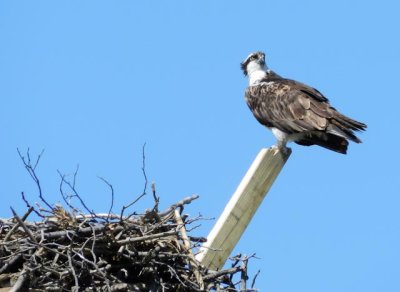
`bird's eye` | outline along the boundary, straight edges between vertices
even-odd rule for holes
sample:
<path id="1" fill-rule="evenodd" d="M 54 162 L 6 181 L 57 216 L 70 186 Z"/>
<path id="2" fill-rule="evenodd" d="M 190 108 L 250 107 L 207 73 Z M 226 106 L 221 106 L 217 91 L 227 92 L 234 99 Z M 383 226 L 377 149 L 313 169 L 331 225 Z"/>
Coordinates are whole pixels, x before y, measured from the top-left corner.
<path id="1" fill-rule="evenodd" d="M 255 60 L 257 58 L 256 55 L 254 55 L 250 57 L 250 60 Z"/>

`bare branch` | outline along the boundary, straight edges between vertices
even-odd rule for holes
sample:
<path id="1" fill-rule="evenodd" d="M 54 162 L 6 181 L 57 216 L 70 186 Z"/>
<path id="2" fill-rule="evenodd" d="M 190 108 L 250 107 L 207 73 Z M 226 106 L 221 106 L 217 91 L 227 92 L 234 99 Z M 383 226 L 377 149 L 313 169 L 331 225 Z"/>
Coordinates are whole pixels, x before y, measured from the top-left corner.
<path id="1" fill-rule="evenodd" d="M 14 216 L 14 217 L 17 221 L 19 225 L 23 228 L 25 232 L 33 242 L 36 242 L 36 240 L 35 238 L 28 227 L 27 227 L 23 221 L 16 213 L 12 207 L 10 207 L 11 210 Z"/>
<path id="2" fill-rule="evenodd" d="M 12 234 L 12 233 L 16 231 L 19 226 L 20 226 L 19 223 L 15 225 L 14 225 L 6 235 L 3 239 L 4 242 L 8 241 L 8 240 Z M 21 219 L 21 221 L 25 221 L 30 214 L 34 209 L 35 208 L 31 206 Z"/>
<path id="3" fill-rule="evenodd" d="M 44 151 L 43 149 L 41 153 L 40 153 L 38 157 L 34 166 L 32 166 L 30 156 L 29 149 L 28 147 L 27 154 L 27 161 L 26 161 L 24 156 L 23 156 L 18 148 L 17 149 L 18 154 L 24 165 L 29 174 L 36 184 L 37 187 L 39 192 L 39 197 L 43 203 L 45 203 L 47 207 L 51 210 L 53 210 L 53 207 L 44 199 L 40 182 L 36 174 L 35 170 L 37 166 Z"/>
<path id="4" fill-rule="evenodd" d="M 114 191 L 113 187 L 107 180 L 102 177 L 97 177 L 101 180 L 106 184 L 108 185 L 111 191 L 111 204 L 109 209 L 108 214 L 109 215 L 106 220 L 107 220 L 108 223 L 111 215 L 112 215 L 111 212 L 112 214 L 112 210 L 114 203 Z"/>
<path id="5" fill-rule="evenodd" d="M 65 183 L 70 189 L 74 194 L 74 197 L 78 198 L 81 204 L 87 212 L 93 215 L 94 218 L 95 216 L 95 215 L 94 211 L 89 209 L 77 191 L 74 185 L 69 181 L 65 179 L 65 175 L 62 175 L 60 171 L 58 169 L 58 172 L 62 181 L 62 183 Z M 75 179 L 74 182 L 75 184 Z M 64 201 L 66 201 L 65 199 Z"/>
<path id="6" fill-rule="evenodd" d="M 79 168 L 79 164 L 77 164 L 77 167 L 74 173 L 73 178 L 73 183 L 72 184 L 75 189 L 76 182 L 77 172 L 78 174 Z"/>
<path id="7" fill-rule="evenodd" d="M 33 210 L 39 217 L 44 218 L 44 216 L 32 206 L 29 203 L 25 197 L 24 191 L 23 193 L 22 191 L 21 194 L 23 200 L 28 208 L 28 209 L 33 208 Z"/>
<path id="8" fill-rule="evenodd" d="M 258 270 L 254 277 L 252 281 L 251 288 L 253 289 L 257 278 L 260 273 L 260 270 Z"/>
<path id="9" fill-rule="evenodd" d="M 28 277 L 27 273 L 25 269 L 23 269 L 20 273 L 18 278 L 17 280 L 11 289 L 9 289 L 9 292 L 13 292 L 24 291 L 23 287 L 25 286 L 27 281 L 28 281 Z"/>
<path id="10" fill-rule="evenodd" d="M 78 278 L 76 274 L 75 270 L 72 263 L 72 257 L 71 259 L 70 251 L 67 251 L 68 263 L 74 278 L 75 285 L 76 286 L 72 287 L 72 291 L 79 291 L 79 283 Z"/>
<path id="11" fill-rule="evenodd" d="M 147 189 L 147 184 L 148 182 L 146 173 L 145 168 L 145 148 L 146 144 L 145 142 L 142 148 L 142 171 L 145 181 L 144 185 L 143 194 L 145 194 Z"/>
<path id="12" fill-rule="evenodd" d="M 65 181 L 65 175 L 63 174 L 58 170 L 57 171 L 61 178 L 59 186 L 59 189 L 61 196 L 68 207 L 72 210 L 74 210 L 74 206 L 72 205 L 68 199 L 68 197 L 71 198 L 71 196 L 67 196 L 64 192 L 63 187 L 63 185 Z M 75 183 L 75 178 L 74 180 L 74 185 Z"/>
<path id="13" fill-rule="evenodd" d="M 241 278 L 240 291 L 247 291 L 247 288 L 246 288 L 248 277 L 247 273 L 247 269 L 248 257 L 247 259 L 246 255 L 242 261 L 241 272 Z"/>
<path id="14" fill-rule="evenodd" d="M 142 173 L 145 181 L 144 184 L 143 192 L 133 201 L 127 205 L 122 207 L 120 216 L 120 220 L 123 221 L 123 218 L 122 220 L 125 210 L 127 209 L 133 205 L 146 195 L 147 186 L 148 182 L 146 173 L 145 168 L 145 148 L 146 144 L 145 142 L 142 148 Z M 129 218 L 135 214 L 134 212 L 127 217 Z"/>
<path id="15" fill-rule="evenodd" d="M 164 211 L 160 213 L 159 214 L 160 217 L 166 216 L 167 215 L 175 210 L 176 208 L 181 207 L 184 205 L 189 204 L 194 200 L 198 199 L 199 197 L 199 195 L 192 195 L 191 197 L 187 197 L 180 201 L 174 204 Z"/>
<path id="16" fill-rule="evenodd" d="M 155 204 L 153 208 L 153 211 L 158 212 L 158 207 L 160 198 L 156 196 L 156 189 L 155 184 L 156 183 L 152 182 L 151 186 L 153 198 L 154 200 L 154 204 Z"/>

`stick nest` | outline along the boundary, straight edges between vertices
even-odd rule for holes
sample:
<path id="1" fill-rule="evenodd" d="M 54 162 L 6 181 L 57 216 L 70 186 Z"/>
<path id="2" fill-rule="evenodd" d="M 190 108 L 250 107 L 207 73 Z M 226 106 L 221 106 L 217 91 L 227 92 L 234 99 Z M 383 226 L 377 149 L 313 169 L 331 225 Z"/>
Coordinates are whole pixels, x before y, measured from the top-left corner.
<path id="1" fill-rule="evenodd" d="M 237 291 L 232 277 L 237 273 L 247 280 L 247 258 L 237 258 L 232 268 L 218 272 L 206 270 L 195 258 L 193 252 L 205 239 L 187 235 L 187 226 L 200 218 L 190 219 L 187 215 L 182 216 L 183 207 L 198 197 L 193 195 L 173 205 L 164 212 L 149 210 L 141 215 L 122 216 L 110 214 L 100 214 L 78 215 L 74 212 L 69 212 L 60 206 L 53 207 L 40 222 L 30 222 L 24 221 L 35 208 L 31 207 L 21 219 L 15 212 L 13 218 L 0 220 L 0 287 L 13 287 L 14 291 L 208 291 L 212 290 L 223 291 Z M 244 284 L 239 280 L 237 285 Z"/>
<path id="2" fill-rule="evenodd" d="M 75 186 L 78 169 L 74 173 L 72 182 L 66 179 L 66 175 L 59 173 L 61 181 L 59 190 L 68 210 L 60 205 L 52 205 L 44 197 L 36 170 L 43 152 L 37 157 L 36 161 L 32 160 L 28 151 L 24 157 L 18 149 L 19 155 L 27 171 L 37 186 L 39 199 L 45 207 L 31 205 L 22 192 L 22 198 L 29 210 L 21 217 L 12 209 L 13 217 L 9 219 L 0 219 L 0 291 L 177 291 L 255 291 L 247 288 L 247 264 L 249 257 L 238 255 L 232 259 L 232 267 L 221 271 L 210 271 L 195 259 L 195 253 L 205 238 L 187 235 L 194 228 L 189 225 L 202 219 L 202 217 L 190 218 L 182 213 L 185 206 L 199 197 L 196 195 L 183 199 L 162 212 L 158 211 L 159 199 L 156 195 L 155 186 L 151 185 L 154 202 L 154 207 L 143 214 L 131 213 L 125 216 L 125 211 L 146 195 L 147 181 L 145 170 L 145 158 L 143 145 L 143 165 L 142 170 L 145 181 L 143 192 L 137 199 L 123 207 L 119 215 L 111 213 L 114 202 L 114 188 L 105 179 L 100 178 L 111 189 L 111 205 L 108 213 L 100 214 L 93 211 L 85 203 Z M 71 204 L 71 198 L 77 199 L 85 211 L 83 212 Z M 26 220 L 33 211 L 40 221 L 30 222 Z M 253 279 L 252 288 L 258 274 Z M 234 283 L 236 274 L 239 279 Z"/>

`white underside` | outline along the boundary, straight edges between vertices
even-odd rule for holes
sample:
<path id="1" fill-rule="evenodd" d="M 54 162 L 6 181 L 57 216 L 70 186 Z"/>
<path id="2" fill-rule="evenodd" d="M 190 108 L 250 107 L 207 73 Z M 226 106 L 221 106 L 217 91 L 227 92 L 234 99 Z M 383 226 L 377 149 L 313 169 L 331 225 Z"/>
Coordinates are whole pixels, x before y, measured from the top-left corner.
<path id="1" fill-rule="evenodd" d="M 286 143 L 288 141 L 289 135 L 286 133 L 276 128 L 271 128 L 271 130 L 274 135 L 278 141 L 278 142 L 282 142 Z"/>
<path id="2" fill-rule="evenodd" d="M 270 128 L 270 129 L 276 138 L 278 143 L 278 146 L 285 147 L 288 142 L 294 141 L 300 139 L 304 134 L 305 133 L 288 134 L 276 128 Z"/>

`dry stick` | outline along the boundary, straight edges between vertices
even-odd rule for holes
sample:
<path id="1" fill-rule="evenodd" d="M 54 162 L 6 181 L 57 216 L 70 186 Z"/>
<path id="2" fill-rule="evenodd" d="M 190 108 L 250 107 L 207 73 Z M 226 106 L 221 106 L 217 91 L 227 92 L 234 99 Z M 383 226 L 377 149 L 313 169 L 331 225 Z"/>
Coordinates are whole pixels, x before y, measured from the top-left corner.
<path id="1" fill-rule="evenodd" d="M 145 168 L 145 149 L 146 143 L 144 143 L 142 149 L 142 171 L 145 181 L 143 192 L 144 194 L 146 193 L 147 185 L 148 182 L 146 173 Z"/>
<path id="2" fill-rule="evenodd" d="M 25 167 L 29 174 L 36 184 L 37 187 L 39 192 L 39 197 L 41 201 L 45 203 L 50 210 L 53 210 L 53 207 L 44 199 L 41 187 L 40 182 L 36 174 L 35 170 L 37 166 L 44 151 L 44 148 L 42 151 L 38 156 L 37 160 L 34 166 L 32 166 L 30 157 L 29 148 L 28 148 L 27 152 L 28 162 L 26 162 L 24 157 L 20 152 L 18 148 L 17 147 L 17 151 Z"/>
<path id="3" fill-rule="evenodd" d="M 160 265 L 164 265 L 168 267 L 169 270 L 181 284 L 185 287 L 187 287 L 187 286 L 181 279 L 174 268 L 168 264 L 166 263 L 154 261 L 156 263 Z"/>
<path id="4" fill-rule="evenodd" d="M 230 258 L 231 260 L 235 260 L 234 261 L 231 266 L 232 268 L 237 266 L 237 265 L 240 261 L 242 256 L 239 252 L 239 254 L 235 256 Z M 230 277 L 230 281 L 232 281 L 234 274 L 231 274 Z"/>
<path id="5" fill-rule="evenodd" d="M 57 231 L 45 233 L 44 236 L 45 239 L 57 239 L 66 236 L 68 237 L 69 235 L 74 236 L 78 236 L 87 234 L 92 232 L 93 230 L 98 231 L 102 231 L 108 227 L 104 226 L 100 225 L 100 226 L 97 225 L 95 226 L 80 228 L 76 231 L 71 230 Z M 35 238 L 40 238 L 41 236 L 36 234 Z"/>
<path id="6" fill-rule="evenodd" d="M 66 260 L 68 260 L 68 256 L 61 252 L 60 252 L 57 250 L 50 248 L 45 245 L 41 244 L 37 244 L 38 247 L 41 247 L 46 250 L 56 255 L 57 254 Z M 71 258 L 72 262 L 76 264 L 76 265 L 82 269 L 84 267 L 83 263 L 75 260 Z"/>
<path id="7" fill-rule="evenodd" d="M 188 238 L 184 223 L 180 215 L 180 214 L 179 210 L 175 209 L 174 213 L 176 222 L 180 227 L 180 230 L 184 245 L 189 254 L 190 259 L 189 263 L 194 267 L 195 267 L 194 274 L 198 283 L 200 287 L 200 289 L 204 289 L 204 282 L 201 275 L 199 271 L 199 266 L 193 255 L 192 249 L 189 238 Z"/>
<path id="8" fill-rule="evenodd" d="M 241 278 L 240 291 L 246 291 L 246 283 L 248 278 L 247 273 L 247 269 L 248 257 L 247 259 L 246 255 L 242 261 L 241 272 Z"/>
<path id="9" fill-rule="evenodd" d="M 86 210 L 89 213 L 93 215 L 94 218 L 95 214 L 94 211 L 89 209 L 79 194 L 75 188 L 75 186 L 65 179 L 65 176 L 61 175 L 62 174 L 58 171 L 62 180 L 65 184 L 69 186 L 69 187 L 72 191 L 76 197 L 77 197 L 81 204 Z"/>
<path id="10" fill-rule="evenodd" d="M 147 194 L 145 192 L 140 195 L 133 201 L 127 205 L 122 207 L 120 217 L 120 221 L 122 222 L 123 220 L 127 220 L 134 215 L 133 213 L 128 216 L 125 219 L 123 215 L 126 209 L 127 209 L 133 205 L 137 202 L 144 196 Z"/>
<path id="11" fill-rule="evenodd" d="M 114 191 L 113 187 L 107 180 L 102 177 L 97 177 L 101 180 L 108 185 L 111 191 L 111 203 L 110 208 L 108 212 L 109 215 L 108 216 L 106 220 L 108 223 L 111 215 L 111 214 L 114 203 Z"/>
<path id="12" fill-rule="evenodd" d="M 23 258 L 23 255 L 20 253 L 13 257 L 6 263 L 0 268 L 0 275 L 8 271 L 14 264 L 19 263 L 17 262 Z"/>
<path id="13" fill-rule="evenodd" d="M 207 275 L 203 277 L 204 281 L 209 281 L 224 275 L 235 273 L 241 270 L 241 267 L 236 267 L 228 269 L 213 273 Z"/>
<path id="14" fill-rule="evenodd" d="M 31 232 L 20 217 L 17 214 L 11 206 L 10 208 L 15 218 L 19 224 L 24 230 L 25 232 L 28 236 L 33 242 L 37 243 L 36 239 L 35 238 Z"/>
<path id="15" fill-rule="evenodd" d="M 68 263 L 72 273 L 75 283 L 75 287 L 72 287 L 72 291 L 79 291 L 79 282 L 74 268 L 72 262 L 70 251 L 68 249 L 67 253 L 68 259 Z"/>
<path id="16" fill-rule="evenodd" d="M 194 200 L 199 198 L 199 195 L 192 195 L 192 196 L 184 198 L 184 199 L 176 203 L 171 206 L 166 210 L 160 213 L 159 214 L 160 217 L 166 216 L 167 215 L 173 211 L 177 208 L 187 204 L 189 204 Z"/>
<path id="17" fill-rule="evenodd" d="M 91 261 L 87 259 L 82 255 L 81 254 L 76 252 L 73 250 L 71 251 L 83 261 L 92 265 L 101 276 L 105 279 L 107 279 L 106 274 L 101 271 L 97 264 L 92 261 Z M 122 281 L 120 280 L 114 276 L 110 274 L 109 276 L 115 281 L 120 283 Z"/>
<path id="18" fill-rule="evenodd" d="M 260 273 L 260 270 L 258 270 L 253 279 L 252 282 L 251 288 L 253 289 L 255 284 L 255 282 L 257 278 Z"/>
<path id="19" fill-rule="evenodd" d="M 131 251 L 126 249 L 126 251 L 130 256 L 147 257 L 159 258 L 161 259 L 166 258 L 170 259 L 168 258 L 174 259 L 180 257 L 184 258 L 188 258 L 189 256 L 185 254 L 168 252 L 159 252 L 155 253 L 142 251 L 135 251 L 137 252 Z M 125 250 L 125 246 L 120 246 L 122 247 L 120 248 L 124 247 L 124 251 Z M 122 252 L 119 254 L 122 254 L 123 250 Z"/>
<path id="20" fill-rule="evenodd" d="M 73 176 L 73 185 L 72 183 L 73 187 L 75 187 L 77 174 L 79 169 L 79 164 L 77 164 L 77 166 Z"/>
<path id="21" fill-rule="evenodd" d="M 8 241 L 8 240 L 13 233 L 14 232 L 15 232 L 20 225 L 17 223 L 11 228 L 4 238 L 3 241 L 4 242 Z M 28 210 L 23 216 L 21 219 L 23 221 L 25 221 L 30 214 L 34 209 L 35 208 L 31 206 Z"/>
<path id="22" fill-rule="evenodd" d="M 146 195 L 146 191 L 148 182 L 146 173 L 145 168 L 145 148 L 146 144 L 145 142 L 142 148 L 142 173 L 145 181 L 143 191 L 141 195 L 139 195 L 139 197 L 132 202 L 127 205 L 122 207 L 120 217 L 121 218 L 120 221 L 123 221 L 123 214 L 125 210 L 133 205 L 138 201 L 144 196 Z M 129 219 L 134 214 L 130 214 L 127 219 Z"/>
<path id="23" fill-rule="evenodd" d="M 65 175 L 60 173 L 60 172 L 58 169 L 57 171 L 59 174 L 61 178 L 60 184 L 59 186 L 59 190 L 62 197 L 64 201 L 71 210 L 74 210 L 74 208 L 71 203 L 67 200 L 67 196 L 65 194 L 63 190 L 63 186 L 65 179 Z"/>
<path id="24" fill-rule="evenodd" d="M 9 291 L 10 292 L 14 292 L 23 291 L 22 288 L 25 284 L 28 279 L 28 277 L 27 273 L 25 269 L 23 269 L 20 273 L 20 274 L 17 280 L 13 286 Z"/>
<path id="25" fill-rule="evenodd" d="M 122 244 L 134 242 L 149 240 L 157 239 L 162 237 L 166 237 L 171 235 L 175 235 L 178 234 L 178 231 L 174 230 L 164 232 L 150 235 L 149 235 L 138 237 L 129 238 L 122 240 L 117 241 L 118 244 Z"/>
<path id="26" fill-rule="evenodd" d="M 206 242 L 208 240 L 204 237 L 202 237 L 192 236 L 188 235 L 189 240 L 193 242 L 198 243 Z"/>
<path id="27" fill-rule="evenodd" d="M 154 204 L 153 211 L 158 212 L 158 207 L 160 198 L 156 196 L 156 191 L 155 184 L 153 181 L 151 185 L 152 193 L 153 197 L 155 205 Z"/>
<path id="28" fill-rule="evenodd" d="M 23 200 L 28 208 L 28 209 L 32 207 L 34 208 L 35 207 L 31 206 L 27 199 L 26 200 L 24 192 L 21 192 L 21 196 Z M 40 217 L 43 218 L 45 218 L 45 216 L 43 216 L 40 212 L 35 209 L 32 210 Z"/>

